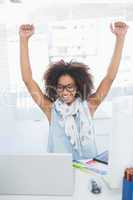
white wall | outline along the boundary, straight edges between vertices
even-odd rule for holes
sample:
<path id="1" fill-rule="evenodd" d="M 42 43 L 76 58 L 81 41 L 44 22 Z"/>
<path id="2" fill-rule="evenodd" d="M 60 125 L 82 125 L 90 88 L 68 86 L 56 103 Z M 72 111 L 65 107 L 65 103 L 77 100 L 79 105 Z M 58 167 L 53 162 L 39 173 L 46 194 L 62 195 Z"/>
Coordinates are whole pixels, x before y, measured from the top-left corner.
<path id="1" fill-rule="evenodd" d="M 2 106 L 0 109 L 1 116 L 0 119 L 0 154 L 25 153 L 35 153 L 46 152 L 48 136 L 49 128 L 49 124 L 47 119 L 44 113 L 37 107 L 27 110 L 21 108 L 19 109 L 14 106 L 4 109 Z M 96 141 L 99 153 L 107 149 L 108 147 L 109 138 L 111 123 L 112 116 L 111 103 L 109 102 L 105 102 L 103 106 L 99 108 L 95 116 L 94 123 L 96 135 Z M 3 118 L 1 117 L 4 116 Z"/>
<path id="2" fill-rule="evenodd" d="M 109 168 L 110 186 L 115 188 L 118 187 L 122 186 L 122 179 L 124 172 L 124 170 L 128 167 L 133 167 L 133 96 L 126 96 L 122 98 L 118 97 L 113 100 L 113 105 L 112 114 L 113 112 L 112 131 L 110 136 L 109 147 L 109 153 L 110 151 L 109 158 Z"/>
<path id="3" fill-rule="evenodd" d="M 23 121 L 7 120 L 1 120 L 0 131 L 0 154 L 4 154 L 23 153 L 37 153 L 46 152 L 47 143 L 48 133 L 48 121 L 47 121 L 44 116 L 44 120 L 40 121 L 27 120 Z"/>

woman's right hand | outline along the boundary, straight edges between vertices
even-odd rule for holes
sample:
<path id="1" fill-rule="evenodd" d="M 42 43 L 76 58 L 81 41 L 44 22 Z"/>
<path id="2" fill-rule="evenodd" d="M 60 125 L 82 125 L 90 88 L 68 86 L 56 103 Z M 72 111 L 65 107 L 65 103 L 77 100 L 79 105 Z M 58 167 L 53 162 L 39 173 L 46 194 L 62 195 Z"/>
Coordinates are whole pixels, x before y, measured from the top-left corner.
<path id="1" fill-rule="evenodd" d="M 19 34 L 21 38 L 28 39 L 33 35 L 35 30 L 33 25 L 28 24 L 24 24 L 20 26 L 19 30 Z"/>

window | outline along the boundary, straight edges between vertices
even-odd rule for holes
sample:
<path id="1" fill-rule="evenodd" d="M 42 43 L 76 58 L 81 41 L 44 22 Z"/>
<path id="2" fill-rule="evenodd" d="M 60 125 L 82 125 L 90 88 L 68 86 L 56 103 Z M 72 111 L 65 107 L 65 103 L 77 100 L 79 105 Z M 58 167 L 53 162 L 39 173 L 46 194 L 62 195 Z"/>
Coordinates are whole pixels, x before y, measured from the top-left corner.
<path id="1" fill-rule="evenodd" d="M 94 77 L 94 83 L 96 88 L 104 76 L 111 59 L 115 43 L 115 38 L 111 32 L 109 28 L 110 22 L 115 20 L 115 18 L 92 18 L 84 20 L 72 20 L 49 23 L 50 29 L 49 35 L 49 39 L 44 33 L 43 28 L 43 24 L 38 26 L 41 31 L 34 35 L 30 41 L 30 57 L 33 76 L 43 90 L 44 86 L 42 80 L 42 76 L 48 64 L 49 60 L 54 61 L 62 58 L 69 62 L 72 59 L 86 63 L 89 66 Z M 8 27 L 8 51 L 10 74 L 10 89 L 17 91 L 18 97 L 17 103 L 18 107 L 33 106 L 34 104 L 21 78 L 19 62 L 19 48 L 18 31 L 18 27 Z M 127 35 L 119 71 L 116 80 L 114 81 L 113 88 L 131 86 L 133 86 L 133 81 L 132 77 L 133 71 L 133 57 L 131 53 L 133 51 L 132 42 L 133 29 L 129 28 L 128 34 Z M 133 22 L 129 22 L 131 28 L 133 24 Z"/>
<path id="2" fill-rule="evenodd" d="M 109 26 L 112 21 L 117 20 L 114 18 L 109 18 L 98 18 L 82 20 L 76 20 L 62 21 L 55 23 L 51 23 L 51 30 L 52 34 L 50 47 L 49 52 L 50 60 L 54 61 L 62 58 L 69 62 L 72 59 L 79 61 L 84 62 L 89 65 L 91 70 L 94 77 L 95 86 L 97 87 L 101 80 L 105 74 L 109 64 L 112 56 L 115 43 L 115 38 L 111 32 Z M 127 84 L 133 85 L 132 74 L 132 63 L 133 61 L 131 53 L 132 46 L 131 45 L 133 30 L 129 29 L 127 35 L 120 66 L 119 72 L 117 77 L 112 87 L 124 86 L 123 87 Z"/>
<path id="3" fill-rule="evenodd" d="M 19 37 L 18 32 L 19 28 L 14 26 L 15 27 L 8 27 L 8 59 L 9 63 L 10 83 L 10 91 L 15 92 L 17 96 L 17 107 L 27 108 L 27 109 L 35 105 L 24 84 L 21 77 L 20 64 L 19 45 Z M 44 87 L 42 78 L 43 76 L 44 71 L 45 71 L 48 64 L 48 43 L 46 35 L 44 34 L 37 33 L 36 35 L 32 36 L 32 37 L 29 42 L 30 61 L 33 74 L 33 77 L 37 82 L 42 89 Z"/>

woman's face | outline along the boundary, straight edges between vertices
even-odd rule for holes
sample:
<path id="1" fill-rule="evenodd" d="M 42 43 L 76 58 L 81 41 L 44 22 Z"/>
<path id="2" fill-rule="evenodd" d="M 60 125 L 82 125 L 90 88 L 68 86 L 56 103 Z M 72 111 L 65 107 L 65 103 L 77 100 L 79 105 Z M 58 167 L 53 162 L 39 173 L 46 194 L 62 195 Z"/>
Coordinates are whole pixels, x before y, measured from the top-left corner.
<path id="1" fill-rule="evenodd" d="M 76 84 L 74 80 L 71 76 L 67 75 L 63 75 L 58 79 L 57 88 L 57 93 L 60 99 L 64 102 L 68 104 L 70 104 L 75 100 L 76 90 Z"/>

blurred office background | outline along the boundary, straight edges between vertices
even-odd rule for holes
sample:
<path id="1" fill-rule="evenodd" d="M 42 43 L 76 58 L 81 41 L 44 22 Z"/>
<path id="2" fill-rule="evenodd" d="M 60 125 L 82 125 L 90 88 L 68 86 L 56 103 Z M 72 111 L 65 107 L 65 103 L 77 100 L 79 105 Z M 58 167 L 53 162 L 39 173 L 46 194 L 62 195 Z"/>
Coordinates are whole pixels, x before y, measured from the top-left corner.
<path id="1" fill-rule="evenodd" d="M 63 59 L 67 61 L 74 60 L 83 62 L 88 64 L 94 77 L 94 84 L 96 89 L 105 74 L 111 59 L 115 42 L 115 37 L 111 32 L 109 27 L 111 22 L 122 20 L 128 23 L 130 27 L 127 34 L 124 48 L 119 71 L 116 79 L 114 82 L 110 92 L 103 104 L 101 104 L 94 117 L 94 121 L 96 134 L 96 140 L 99 152 L 108 149 L 110 135 L 112 128 L 112 120 L 114 113 L 112 109 L 113 100 L 117 97 L 121 99 L 124 96 L 133 95 L 133 47 L 132 43 L 133 27 L 133 3 L 129 0 L 96 0 L 50 1 L 36 0 L 38 1 L 26 0 L 0 0 L 0 11 L 1 15 L 0 20 L 0 153 L 38 153 L 46 151 L 47 138 L 49 125 L 45 115 L 35 104 L 22 81 L 20 72 L 19 55 L 19 34 L 18 36 L 19 26 L 23 23 L 32 23 L 35 27 L 35 34 L 30 40 L 30 59 L 34 78 L 38 83 L 43 91 L 45 86 L 42 77 L 50 61 L 55 61 L 59 59 Z"/>

